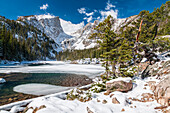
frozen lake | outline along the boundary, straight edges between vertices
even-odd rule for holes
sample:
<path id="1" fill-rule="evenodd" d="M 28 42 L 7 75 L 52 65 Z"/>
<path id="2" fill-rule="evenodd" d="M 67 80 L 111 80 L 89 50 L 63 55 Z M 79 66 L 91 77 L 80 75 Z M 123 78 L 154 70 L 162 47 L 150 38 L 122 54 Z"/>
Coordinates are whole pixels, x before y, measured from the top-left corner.
<path id="1" fill-rule="evenodd" d="M 26 63 L 19 65 L 12 64 L 10 65 L 0 65 L 0 78 L 5 78 L 7 82 L 5 84 L 1 84 L 0 87 L 0 99 L 4 101 L 1 103 L 0 101 L 0 105 L 9 100 L 9 98 L 19 98 L 20 93 L 38 95 L 44 95 L 56 93 L 65 90 L 72 88 L 75 84 L 74 83 L 72 87 L 67 87 L 67 82 L 75 82 L 74 79 L 78 79 L 82 78 L 85 79 L 84 77 L 86 76 L 90 78 L 92 78 L 98 75 L 104 71 L 104 67 L 103 69 L 99 64 L 97 65 L 93 65 L 71 64 L 63 62 L 55 61 L 44 61 L 39 63 L 35 62 L 37 63 L 32 63 L 30 64 Z M 71 80 L 73 78 L 74 80 Z"/>
<path id="2" fill-rule="evenodd" d="M 80 74 L 85 75 L 91 78 L 92 78 L 98 75 L 103 72 L 104 72 L 104 68 L 99 64 L 95 65 L 77 64 L 71 64 L 59 61 L 42 61 L 39 63 L 46 64 L 44 65 L 24 65 L 26 64 L 18 65 L 0 65 L 0 73 L 10 73 L 14 72 L 29 73 L 65 73 Z"/>

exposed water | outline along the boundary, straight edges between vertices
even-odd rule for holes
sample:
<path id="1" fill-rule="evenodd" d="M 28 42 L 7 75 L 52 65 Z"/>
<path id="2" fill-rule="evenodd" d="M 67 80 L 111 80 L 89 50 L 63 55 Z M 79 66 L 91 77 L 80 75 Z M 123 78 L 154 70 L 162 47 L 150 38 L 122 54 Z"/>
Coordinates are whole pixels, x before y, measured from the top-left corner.
<path id="1" fill-rule="evenodd" d="M 14 92 L 13 89 L 15 86 L 32 83 L 38 83 L 55 85 L 60 86 L 68 86 L 66 87 L 72 86 L 70 87 L 76 86 L 80 86 L 88 84 L 92 82 L 87 76 L 78 74 L 69 74 L 67 71 L 67 73 L 60 73 L 60 69 L 63 72 L 64 72 L 66 67 L 67 68 L 69 69 L 73 67 L 69 65 L 64 66 L 66 65 L 63 63 L 57 62 L 55 63 L 51 62 L 49 63 L 38 63 L 34 64 L 34 63 L 18 65 L 15 64 L 11 65 L 0 65 L 0 78 L 4 78 L 7 82 L 3 84 L 0 84 L 0 105 L 22 100 L 32 98 L 37 96 L 23 94 L 21 93 Z M 76 69 L 80 65 L 75 65 Z M 8 73 L 9 72 L 13 72 L 13 71 L 18 73 Z M 85 68 L 87 69 L 89 73 L 89 71 L 88 67 Z M 84 66 L 81 66 L 83 68 L 84 70 Z M 99 70 L 97 67 L 96 70 Z M 75 71 L 78 71 L 76 70 L 72 69 Z M 8 74 L 4 74 L 7 72 Z M 61 69 L 63 69 L 64 67 L 64 70 Z M 29 73 L 26 72 L 28 71 Z"/>
<path id="2" fill-rule="evenodd" d="M 67 79 L 78 77 L 76 78 L 86 77 L 82 75 L 69 74 L 61 73 L 13 73 L 9 74 L 0 74 L 0 78 L 2 75 L 4 79 L 5 78 L 7 82 L 3 84 L 0 84 L 0 105 L 3 104 L 10 103 L 8 102 L 9 98 L 22 98 L 18 95 L 20 95 L 20 93 L 14 92 L 13 89 L 15 86 L 23 84 L 34 83 L 38 83 L 49 84 L 54 85 L 63 86 L 63 82 L 65 82 L 65 80 L 69 80 Z"/>
<path id="3" fill-rule="evenodd" d="M 9 77 L 7 78 L 7 82 L 5 84 L 1 84 L 0 87 L 0 97 L 8 94 L 12 94 L 16 92 L 13 91 L 13 87 L 14 87 L 18 85 L 30 83 L 40 83 L 47 84 L 58 85 L 60 86 L 63 81 L 64 81 L 66 77 L 77 76 L 73 74 L 57 73 L 17 73 L 13 74 L 9 74 L 5 76 L 11 76 L 11 78 Z"/>

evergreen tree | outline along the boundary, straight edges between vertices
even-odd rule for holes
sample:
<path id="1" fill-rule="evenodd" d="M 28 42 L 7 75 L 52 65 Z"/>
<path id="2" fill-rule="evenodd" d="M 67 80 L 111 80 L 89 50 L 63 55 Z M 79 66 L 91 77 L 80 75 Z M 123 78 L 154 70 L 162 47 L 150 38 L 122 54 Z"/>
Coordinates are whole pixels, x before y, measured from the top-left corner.
<path id="1" fill-rule="evenodd" d="M 106 74 L 107 76 L 111 74 L 110 70 L 109 68 L 110 64 L 114 64 L 111 66 L 113 66 L 112 70 L 114 71 L 113 73 L 115 76 L 115 70 L 114 70 L 116 62 L 115 56 L 116 56 L 115 52 L 114 52 L 117 46 L 117 40 L 116 35 L 113 30 L 112 27 L 112 26 L 114 22 L 114 21 L 113 17 L 109 15 L 103 22 L 99 23 L 99 25 L 95 28 L 96 32 L 92 34 L 90 38 L 99 38 L 98 42 L 100 46 L 100 50 L 104 51 L 102 52 L 104 53 L 100 56 L 104 58 L 103 61 L 104 62 L 102 66 L 104 66 L 106 71 Z"/>

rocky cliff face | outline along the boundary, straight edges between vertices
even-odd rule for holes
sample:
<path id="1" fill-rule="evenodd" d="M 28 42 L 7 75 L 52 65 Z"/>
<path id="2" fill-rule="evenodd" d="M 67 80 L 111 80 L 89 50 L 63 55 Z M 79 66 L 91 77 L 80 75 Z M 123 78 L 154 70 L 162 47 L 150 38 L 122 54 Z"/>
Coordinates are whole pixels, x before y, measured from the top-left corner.
<path id="1" fill-rule="evenodd" d="M 78 24 L 72 24 L 71 22 L 63 20 L 58 17 L 54 16 L 52 16 L 48 14 L 49 15 L 40 15 L 22 16 L 17 19 L 20 20 L 24 21 L 40 30 L 40 31 L 44 33 L 53 40 L 54 40 L 56 44 L 54 48 L 56 51 L 60 51 L 68 49 L 72 50 L 77 49 L 82 49 L 80 50 L 92 48 L 96 46 L 97 44 L 97 40 L 92 39 L 88 39 L 90 35 L 94 32 L 94 28 L 99 24 L 99 21 L 97 20 L 93 22 L 95 23 L 90 23 L 90 22 L 84 26 L 84 22 L 82 22 Z M 115 24 L 114 22 L 113 27 L 114 31 L 118 33 L 120 28 L 128 24 L 129 27 L 132 24 L 130 23 L 134 21 L 139 17 L 136 15 L 128 18 L 120 19 L 115 19 Z"/>
<path id="2" fill-rule="evenodd" d="M 153 77 L 156 76 L 159 82 L 157 84 L 155 81 L 151 81 L 147 84 L 149 85 L 151 90 L 153 91 L 155 100 L 157 100 L 158 103 L 164 106 L 169 106 L 170 104 L 170 61 L 168 57 L 167 58 L 165 57 L 164 60 L 162 60 L 151 65 L 147 64 L 147 62 L 146 62 L 142 64 L 139 65 L 144 68 L 147 74 L 148 75 Z M 166 61 L 165 59 L 166 58 Z"/>
<path id="3" fill-rule="evenodd" d="M 62 43 L 62 48 L 65 49 L 85 49 L 92 48 L 97 45 L 96 40 L 90 39 L 88 39 L 90 35 L 94 32 L 94 27 L 98 25 L 99 21 L 94 21 L 94 23 L 90 23 L 90 22 L 85 26 L 81 29 L 77 30 L 76 32 L 72 33 L 73 38 L 64 40 Z"/>
<path id="4" fill-rule="evenodd" d="M 73 37 L 69 39 L 66 39 L 61 43 L 62 47 L 63 50 L 68 49 L 87 49 L 92 48 L 96 46 L 97 46 L 97 40 L 92 39 L 88 39 L 90 35 L 94 32 L 94 28 L 99 24 L 99 21 L 97 20 L 95 21 L 93 22 L 95 23 L 90 23 L 90 22 L 87 24 L 82 28 L 71 34 Z M 132 24 L 131 23 L 137 20 L 140 17 L 137 15 L 133 16 L 127 18 L 121 19 L 117 19 L 113 20 L 115 21 L 113 25 L 112 26 L 115 32 L 118 33 L 119 33 L 120 28 L 126 25 L 128 26 L 132 26 Z"/>
<path id="5" fill-rule="evenodd" d="M 61 42 L 66 39 L 68 39 L 72 37 L 73 36 L 68 35 L 64 32 L 62 27 L 61 26 L 59 17 L 48 15 L 32 15 L 30 16 L 22 16 L 17 19 L 23 21 L 24 21 L 31 25 L 35 27 L 39 30 L 44 33 L 49 37 L 55 41 L 56 45 L 53 46 L 57 47 L 53 49 L 56 49 L 58 51 L 60 51 Z"/>

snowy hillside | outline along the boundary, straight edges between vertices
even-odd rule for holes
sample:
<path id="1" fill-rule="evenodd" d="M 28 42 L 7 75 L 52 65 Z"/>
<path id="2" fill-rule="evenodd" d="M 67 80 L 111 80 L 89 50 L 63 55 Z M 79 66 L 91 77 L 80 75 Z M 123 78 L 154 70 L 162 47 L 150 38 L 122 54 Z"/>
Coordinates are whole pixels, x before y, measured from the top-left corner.
<path id="1" fill-rule="evenodd" d="M 80 50 L 92 48 L 96 46 L 97 44 L 97 40 L 92 39 L 88 39 L 90 35 L 94 32 L 94 27 L 98 25 L 99 23 L 99 21 L 97 20 L 92 23 L 89 22 L 88 24 L 84 25 L 84 22 L 82 22 L 78 24 L 74 24 L 69 21 L 66 21 L 56 16 L 53 16 L 49 14 L 47 15 L 40 15 L 22 16 L 17 19 L 20 20 L 27 22 L 27 23 L 32 25 L 35 27 L 36 27 L 56 42 L 56 45 L 53 46 L 56 51 L 60 51 L 68 49 L 72 49 Z M 114 32 L 118 32 L 118 30 L 121 27 L 134 20 L 137 16 L 132 16 L 132 17 L 121 19 L 115 19 L 115 24 L 114 22 L 113 29 L 116 31 Z"/>
<path id="2" fill-rule="evenodd" d="M 74 37 L 70 39 L 65 39 L 62 43 L 62 48 L 65 49 L 79 49 L 77 50 L 82 49 L 80 50 L 84 49 L 87 49 L 92 48 L 97 45 L 96 41 L 98 40 L 88 39 L 89 37 L 93 32 L 94 27 L 98 24 L 98 21 L 93 22 L 95 23 L 90 23 L 90 22 L 85 26 L 81 29 L 80 29 L 71 35 Z"/>
<path id="3" fill-rule="evenodd" d="M 60 18 L 61 27 L 62 27 L 64 32 L 69 35 L 73 35 L 73 33 L 74 33 L 80 29 L 82 29 L 84 26 L 84 22 L 82 22 L 78 24 L 74 24 L 69 21 L 66 21 Z"/>
<path id="4" fill-rule="evenodd" d="M 35 27 L 23 21 L 17 21 L 8 19 L 2 16 L 0 16 L 0 33 L 2 30 L 2 35 L 1 39 L 4 40 L 2 39 L 6 40 L 4 44 L 8 46 L 4 46 L 5 51 L 4 54 L 6 58 L 4 59 L 9 60 L 17 61 L 22 60 L 33 60 L 50 58 L 51 59 L 55 58 L 55 53 L 53 48 L 51 47 L 54 46 L 55 46 L 55 42 L 47 37 L 47 35 L 46 35 Z M 19 49 L 19 45 L 21 47 L 22 45 L 22 50 L 20 47 Z M 14 40 L 12 41 L 10 43 L 10 40 Z M 32 18 L 31 16 L 29 19 Z M 46 50 L 44 49 L 45 47 L 46 49 Z M 11 53 L 13 54 L 10 54 Z"/>
<path id="5" fill-rule="evenodd" d="M 32 25 L 38 29 L 42 32 L 44 33 L 53 40 L 54 40 L 56 44 L 54 46 L 53 44 L 53 49 L 55 49 L 57 51 L 61 51 L 60 49 L 60 45 L 63 40 L 71 38 L 73 36 L 68 35 L 64 32 L 62 27 L 61 26 L 59 17 L 55 16 L 52 16 L 48 14 L 49 15 L 39 15 L 23 16 L 19 17 L 18 20 L 21 20 L 26 22 L 31 25 Z"/>

